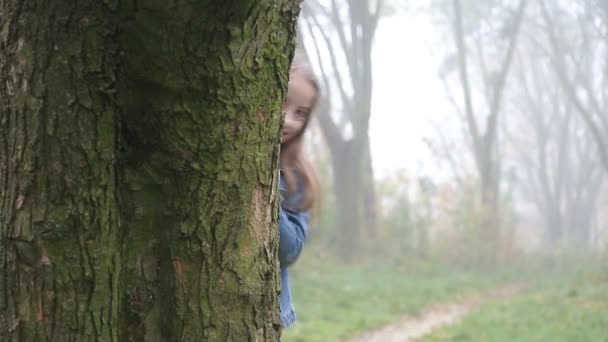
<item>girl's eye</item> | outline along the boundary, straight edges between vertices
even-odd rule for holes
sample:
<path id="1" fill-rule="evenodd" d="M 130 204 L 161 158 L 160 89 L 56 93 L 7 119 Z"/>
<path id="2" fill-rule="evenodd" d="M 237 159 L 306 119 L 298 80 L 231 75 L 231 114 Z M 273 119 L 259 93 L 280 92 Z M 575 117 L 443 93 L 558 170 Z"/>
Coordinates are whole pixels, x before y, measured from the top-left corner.
<path id="1" fill-rule="evenodd" d="M 308 113 L 306 110 L 297 110 L 295 113 L 296 119 L 298 120 L 305 121 L 307 119 Z"/>

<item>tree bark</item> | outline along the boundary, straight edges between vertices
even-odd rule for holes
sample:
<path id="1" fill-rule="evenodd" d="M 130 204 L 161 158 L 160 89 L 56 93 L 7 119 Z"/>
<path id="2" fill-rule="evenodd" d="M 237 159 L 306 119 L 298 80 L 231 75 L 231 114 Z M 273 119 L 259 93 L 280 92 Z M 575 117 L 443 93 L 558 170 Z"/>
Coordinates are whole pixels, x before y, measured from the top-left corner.
<path id="1" fill-rule="evenodd" d="M 299 6 L 297 0 L 232 2 L 194 1 L 149 2 L 85 1 L 71 3 L 0 0 L 0 131 L 0 341 L 275 341 L 279 339 L 276 193 L 280 116 Z"/>

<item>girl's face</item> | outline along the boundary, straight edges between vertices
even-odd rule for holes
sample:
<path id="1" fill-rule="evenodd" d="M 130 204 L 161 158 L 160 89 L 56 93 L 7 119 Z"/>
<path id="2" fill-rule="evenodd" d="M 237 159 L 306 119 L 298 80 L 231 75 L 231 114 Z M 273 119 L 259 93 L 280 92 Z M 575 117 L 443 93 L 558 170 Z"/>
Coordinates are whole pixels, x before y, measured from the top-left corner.
<path id="1" fill-rule="evenodd" d="M 316 94 L 316 89 L 307 77 L 301 72 L 291 71 L 287 94 L 283 107 L 285 114 L 285 118 L 282 135 L 282 144 L 288 143 L 298 136 L 304 128 L 314 105 Z"/>

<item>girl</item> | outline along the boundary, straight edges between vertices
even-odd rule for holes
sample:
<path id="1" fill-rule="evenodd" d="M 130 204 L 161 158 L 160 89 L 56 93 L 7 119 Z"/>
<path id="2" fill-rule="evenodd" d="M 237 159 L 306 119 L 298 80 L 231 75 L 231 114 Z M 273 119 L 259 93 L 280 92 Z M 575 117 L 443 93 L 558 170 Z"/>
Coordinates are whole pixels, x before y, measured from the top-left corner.
<path id="1" fill-rule="evenodd" d="M 297 260 L 305 241 L 309 222 L 309 212 L 313 205 L 317 190 L 317 182 L 313 170 L 303 157 L 302 150 L 303 134 L 308 124 L 310 116 L 319 96 L 319 87 L 313 76 L 309 65 L 304 63 L 297 51 L 291 66 L 287 93 L 283 108 L 285 116 L 282 135 L 280 158 L 280 186 L 281 200 L 279 214 L 279 257 L 281 273 L 282 289 L 279 298 L 282 323 L 285 330 L 295 321 L 295 315 L 292 303 L 287 268 Z"/>

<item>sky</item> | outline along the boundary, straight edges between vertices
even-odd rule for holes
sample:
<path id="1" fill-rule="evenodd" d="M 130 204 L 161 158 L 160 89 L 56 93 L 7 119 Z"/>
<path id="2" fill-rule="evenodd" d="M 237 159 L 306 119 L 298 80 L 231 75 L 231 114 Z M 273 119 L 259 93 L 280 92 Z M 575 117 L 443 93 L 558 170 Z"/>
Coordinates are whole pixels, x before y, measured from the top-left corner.
<path id="1" fill-rule="evenodd" d="M 378 26 L 372 55 L 373 67 L 373 90 L 370 134 L 373 164 L 376 177 L 380 178 L 403 169 L 410 175 L 426 175 L 437 173 L 437 164 L 423 138 L 437 136 L 430 122 L 437 122 L 452 110 L 444 92 L 443 86 L 438 76 L 438 59 L 432 55 L 432 43 L 435 33 L 428 16 L 399 11 L 395 15 L 381 18 Z"/>

